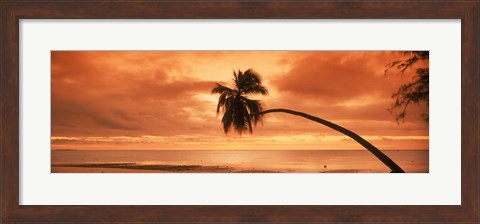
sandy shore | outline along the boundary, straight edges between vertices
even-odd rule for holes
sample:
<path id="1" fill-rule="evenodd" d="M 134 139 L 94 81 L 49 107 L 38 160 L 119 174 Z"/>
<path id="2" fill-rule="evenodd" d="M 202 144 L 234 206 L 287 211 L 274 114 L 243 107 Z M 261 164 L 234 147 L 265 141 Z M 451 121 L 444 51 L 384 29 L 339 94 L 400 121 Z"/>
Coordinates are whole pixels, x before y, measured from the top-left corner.
<path id="1" fill-rule="evenodd" d="M 51 173 L 168 173 L 227 173 L 234 172 L 234 169 L 232 167 L 224 166 L 212 166 L 190 165 L 144 165 L 133 163 L 93 163 L 89 164 L 52 164 L 51 169 Z"/>
<path id="2" fill-rule="evenodd" d="M 155 170 L 139 170 L 131 169 L 111 168 L 97 168 L 77 167 L 60 167 L 52 166 L 51 169 L 51 173 L 166 173 L 161 171 Z"/>
<path id="3" fill-rule="evenodd" d="M 51 166 L 51 172 L 54 173 L 286 173 L 355 173 L 381 173 L 374 170 L 341 169 L 325 169 L 315 172 L 304 172 L 292 170 L 274 170 L 258 168 L 248 166 L 222 165 L 224 166 L 214 165 L 189 165 L 155 164 L 143 164 L 131 162 L 125 163 L 79 163 L 75 164 L 67 163 L 53 163 Z"/>
<path id="4" fill-rule="evenodd" d="M 137 169 L 115 168 L 107 168 L 75 167 L 63 167 L 51 166 L 51 173 L 282 173 L 278 172 L 263 170 L 233 170 L 229 171 L 225 170 L 207 169 L 198 170 L 194 171 L 173 171 L 155 170 Z"/>
<path id="5" fill-rule="evenodd" d="M 282 173 L 282 171 L 274 170 L 250 169 L 235 168 L 228 166 L 213 166 L 191 165 L 145 165 L 133 163 L 93 163 L 89 164 L 52 164 L 51 169 L 51 173 Z M 322 171 L 318 173 L 356 173 L 361 172 L 358 170 L 332 170 L 328 171 Z"/>

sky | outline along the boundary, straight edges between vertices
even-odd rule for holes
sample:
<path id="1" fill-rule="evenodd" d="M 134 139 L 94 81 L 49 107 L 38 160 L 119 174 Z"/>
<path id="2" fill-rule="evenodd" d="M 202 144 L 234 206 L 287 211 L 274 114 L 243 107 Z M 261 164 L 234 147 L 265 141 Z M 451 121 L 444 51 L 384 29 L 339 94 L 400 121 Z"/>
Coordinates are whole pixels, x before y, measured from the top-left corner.
<path id="1" fill-rule="evenodd" d="M 270 92 L 267 96 L 248 96 L 252 99 L 261 99 L 264 109 L 283 108 L 304 112 L 331 121 L 358 134 L 381 150 L 407 149 L 428 149 L 428 124 L 419 115 L 428 112 L 428 105 L 409 105 L 406 119 L 398 124 L 394 115 L 387 110 L 393 102 L 392 95 L 401 85 L 410 82 L 414 71 L 410 69 L 400 76 L 394 69 L 384 75 L 385 65 L 393 61 L 408 58 L 401 52 L 359 51 L 51 51 L 52 149 L 105 150 L 321 150 L 364 149 L 360 145 L 348 137 L 317 123 L 290 114 L 270 113 L 265 116 L 262 124 L 258 124 L 251 134 L 224 133 L 221 121 L 222 114 L 216 115 L 218 96 L 210 93 L 216 82 L 232 87 L 233 71 L 252 68 L 262 76 L 263 84 Z"/>

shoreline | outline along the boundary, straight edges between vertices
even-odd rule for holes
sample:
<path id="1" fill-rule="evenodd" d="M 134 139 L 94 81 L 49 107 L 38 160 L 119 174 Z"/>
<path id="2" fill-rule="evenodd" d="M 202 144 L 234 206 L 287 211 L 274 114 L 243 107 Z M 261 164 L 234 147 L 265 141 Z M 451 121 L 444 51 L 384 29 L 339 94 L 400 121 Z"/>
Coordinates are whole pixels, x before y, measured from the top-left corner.
<path id="1" fill-rule="evenodd" d="M 240 169 L 229 166 L 213 166 L 191 165 L 145 165 L 134 163 L 85 163 L 81 164 L 51 164 L 51 173 L 389 173 L 387 172 L 372 172 L 372 170 L 358 170 L 354 169 L 326 170 L 314 172 L 296 172 L 294 171 L 286 172 L 278 170 L 265 170 L 252 168 L 246 169 Z"/>
<path id="2" fill-rule="evenodd" d="M 81 164 L 51 164 L 52 173 L 55 173 L 55 170 L 68 170 L 68 168 L 78 168 L 76 170 L 96 169 L 99 170 L 105 169 L 107 171 L 113 171 L 110 169 L 123 170 L 127 170 L 139 172 L 139 173 L 143 171 L 148 172 L 168 172 L 172 173 L 179 172 L 218 172 L 225 173 L 232 172 L 233 168 L 226 166 L 213 166 L 191 165 L 143 165 L 135 163 L 85 163 Z"/>

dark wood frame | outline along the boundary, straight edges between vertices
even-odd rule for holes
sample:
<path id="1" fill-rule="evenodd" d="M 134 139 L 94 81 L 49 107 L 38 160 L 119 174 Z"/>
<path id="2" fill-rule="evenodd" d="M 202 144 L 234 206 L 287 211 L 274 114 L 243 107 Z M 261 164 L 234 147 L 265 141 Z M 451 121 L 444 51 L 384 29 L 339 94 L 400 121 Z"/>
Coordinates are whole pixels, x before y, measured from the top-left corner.
<path id="1" fill-rule="evenodd" d="M 7 223 L 28 222 L 69 222 L 73 223 L 84 222 L 252 222 L 421 222 L 466 222 L 477 223 L 479 219 L 479 36 L 479 1 L 368 1 L 360 2 L 352 0 L 339 2 L 326 1 L 320 2 L 291 2 L 287 1 L 267 2 L 223 2 L 205 1 L 199 2 L 177 1 L 163 2 L 141 1 L 85 1 L 81 2 L 70 0 L 59 1 L 43 0 L 39 1 L 27 0 L 21 1 L 5 0 L 0 2 L 1 64 L 1 119 L 1 222 Z M 461 123 L 462 127 L 461 146 L 462 155 L 461 192 L 461 206 L 186 206 L 19 206 L 19 20 L 27 18 L 40 19 L 105 19 L 145 19 L 149 18 L 168 19 L 225 19 L 248 18 L 273 19 L 462 19 L 462 61 L 461 66 L 462 100 Z"/>

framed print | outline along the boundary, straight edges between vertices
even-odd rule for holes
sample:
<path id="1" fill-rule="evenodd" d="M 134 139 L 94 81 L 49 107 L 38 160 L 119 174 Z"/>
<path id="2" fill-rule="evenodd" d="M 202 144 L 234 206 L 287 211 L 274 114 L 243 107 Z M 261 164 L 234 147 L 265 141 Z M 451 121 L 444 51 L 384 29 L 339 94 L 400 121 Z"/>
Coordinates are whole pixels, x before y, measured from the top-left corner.
<path id="1" fill-rule="evenodd" d="M 478 75 L 478 29 L 479 3 L 475 1 L 447 2 L 289 2 L 282 1 L 248 2 L 208 2 L 50 1 L 22 2 L 6 1 L 2 3 L 1 114 L 2 221 L 6 223 L 29 222 L 413 222 L 478 222 Z"/>
<path id="2" fill-rule="evenodd" d="M 376 51 L 236 51 L 51 51 L 51 173 L 141 173 L 145 172 L 172 173 L 372 173 L 391 172 L 428 173 L 428 102 L 428 51 L 398 52 Z M 289 109 L 266 109 L 266 102 L 258 100 L 262 95 L 267 102 L 269 96 L 275 97 L 268 104 L 275 108 L 283 105 L 310 111 L 324 111 L 322 116 L 336 118 L 327 112 L 337 114 L 336 120 L 344 120 L 343 125 L 367 124 L 357 127 L 357 132 L 370 134 L 362 137 L 351 130 L 309 114 Z M 354 117 L 354 111 L 364 111 L 368 107 L 385 107 L 393 103 L 392 94 L 398 94 L 399 103 L 391 106 L 391 113 L 384 108 L 372 110 L 382 111 L 383 119 L 373 112 L 368 113 L 371 117 Z M 385 68 L 398 59 L 398 64 L 415 59 L 414 72 L 388 69 L 388 76 L 399 74 L 395 77 L 386 77 Z M 224 72 L 231 70 L 232 63 L 253 68 L 233 72 L 234 82 L 214 82 L 225 77 Z M 173 62 L 178 63 L 176 70 L 191 62 L 189 69 L 197 72 L 161 70 Z M 296 62 L 286 62 L 277 67 L 272 61 L 283 61 L 291 59 Z M 292 66 L 286 74 L 274 72 L 288 66 Z M 407 102 L 418 100 L 418 105 L 408 107 Z M 297 117 L 273 116 L 280 112 Z M 335 102 L 336 105 L 320 106 L 328 102 Z M 318 124 L 334 130 L 319 129 Z M 314 79 L 330 81 L 311 83 Z M 337 131 L 350 138 L 345 138 L 332 131 Z M 378 123 L 378 127 L 371 128 L 373 122 Z M 313 121 L 306 123 L 298 117 Z M 372 160 L 371 154 L 376 157 L 379 161 Z M 243 81 L 251 84 L 244 87 Z M 409 108 L 409 117 L 404 116 Z M 378 62 L 370 67 L 363 66 Z M 331 84 L 338 88 L 328 88 Z M 267 122 L 273 126 L 269 130 Z M 126 66 L 119 71 L 121 65 Z"/>

